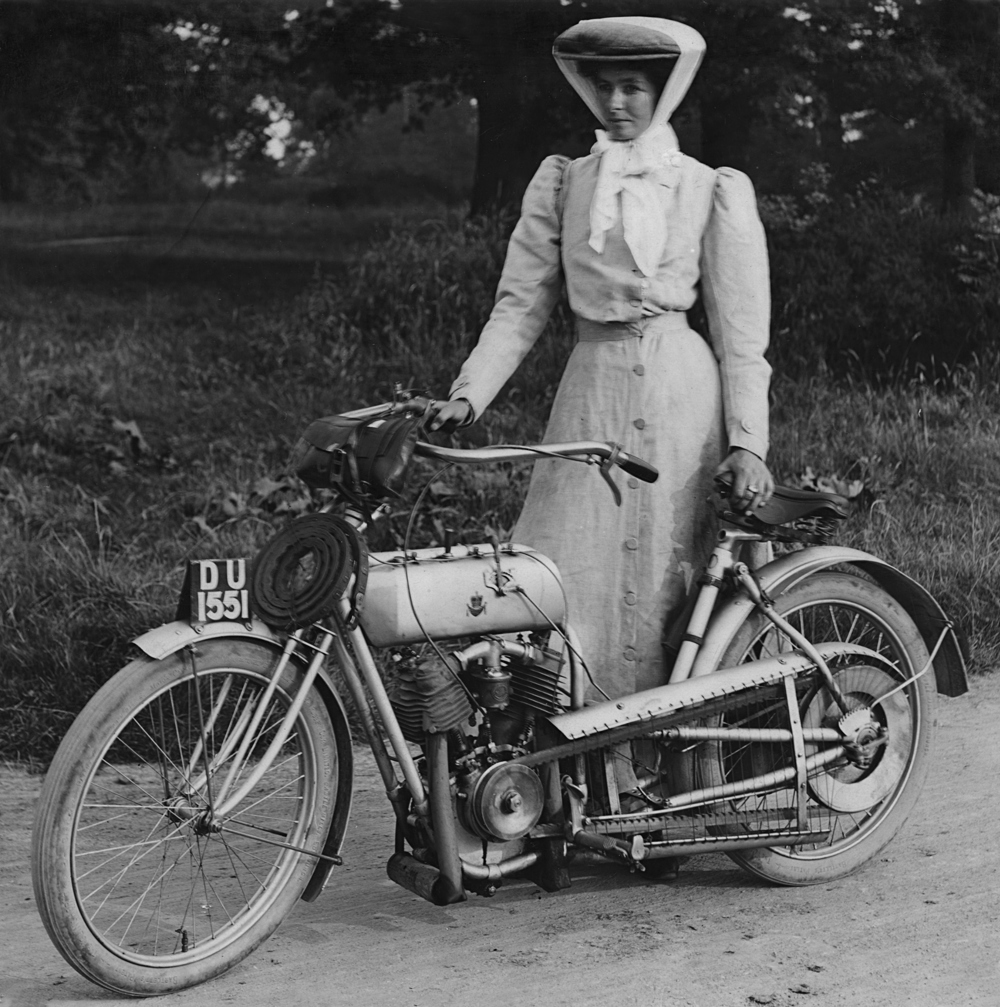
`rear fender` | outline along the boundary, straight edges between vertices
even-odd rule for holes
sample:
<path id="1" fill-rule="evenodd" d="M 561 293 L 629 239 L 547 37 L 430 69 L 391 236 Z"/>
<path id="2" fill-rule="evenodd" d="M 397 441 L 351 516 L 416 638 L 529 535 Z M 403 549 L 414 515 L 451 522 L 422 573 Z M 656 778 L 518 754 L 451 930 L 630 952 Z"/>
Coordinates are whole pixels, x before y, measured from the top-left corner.
<path id="1" fill-rule="evenodd" d="M 195 645 L 208 639 L 224 638 L 257 640 L 281 654 L 285 642 L 261 621 L 253 620 L 250 624 L 234 623 L 208 623 L 196 629 L 186 622 L 176 621 L 159 626 L 136 638 L 133 643 L 154 660 L 161 660 L 189 645 Z M 323 850 L 325 856 L 336 857 L 340 852 L 349 819 L 353 789 L 353 749 L 346 710 L 326 667 L 321 667 L 316 680 L 316 686 L 326 705 L 333 727 L 336 740 L 339 772 L 337 803 Z M 333 866 L 331 861 L 319 860 L 302 895 L 303 901 L 313 901 L 323 890 Z"/>
<path id="2" fill-rule="evenodd" d="M 940 606 L 931 594 L 916 581 L 877 557 L 858 550 L 835 546 L 817 546 L 788 554 L 754 571 L 763 588 L 772 598 L 776 598 L 816 573 L 843 564 L 858 568 L 871 577 L 910 615 L 921 634 L 930 653 L 949 621 Z M 726 649 L 743 623 L 754 611 L 754 603 L 742 592 L 730 599 L 714 613 L 691 673 L 692 678 L 710 674 L 718 668 Z M 959 696 L 968 691 L 966 665 L 958 639 L 953 629 L 946 634 L 934 662 L 934 669 L 938 692 L 948 696 Z"/>

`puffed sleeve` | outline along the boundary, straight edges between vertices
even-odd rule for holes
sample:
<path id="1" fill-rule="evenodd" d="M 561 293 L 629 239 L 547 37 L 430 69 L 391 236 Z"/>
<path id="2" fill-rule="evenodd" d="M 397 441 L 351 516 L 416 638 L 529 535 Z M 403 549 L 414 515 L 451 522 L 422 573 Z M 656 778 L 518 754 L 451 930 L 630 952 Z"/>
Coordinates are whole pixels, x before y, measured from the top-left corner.
<path id="1" fill-rule="evenodd" d="M 765 459 L 769 442 L 768 391 L 771 369 L 764 357 L 769 338 L 770 308 L 769 270 L 765 233 L 758 214 L 753 185 L 744 173 L 722 167 L 716 171 L 712 208 L 702 243 L 701 280 L 712 345 L 720 366 L 726 432 L 730 448 L 742 447 Z"/>
<path id="2" fill-rule="evenodd" d="M 480 416 L 516 369 L 539 337 L 560 295 L 562 285 L 559 192 L 568 158 L 554 154 L 544 160 L 526 190 L 522 203 L 521 216 L 511 236 L 493 310 L 474 349 L 463 365 L 450 391 L 450 398 L 466 398 L 470 403 L 476 417 Z"/>

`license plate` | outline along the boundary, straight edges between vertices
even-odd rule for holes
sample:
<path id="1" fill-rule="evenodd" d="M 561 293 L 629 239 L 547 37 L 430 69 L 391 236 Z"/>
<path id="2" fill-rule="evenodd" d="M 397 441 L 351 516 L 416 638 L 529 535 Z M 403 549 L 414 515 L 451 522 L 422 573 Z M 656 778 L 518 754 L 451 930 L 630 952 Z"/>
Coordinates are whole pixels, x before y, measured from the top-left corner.
<path id="1" fill-rule="evenodd" d="M 247 561 L 243 559 L 211 559 L 190 561 L 188 565 L 185 596 L 188 606 L 188 618 L 192 623 L 233 622 L 250 622 L 251 616 L 247 575 Z"/>

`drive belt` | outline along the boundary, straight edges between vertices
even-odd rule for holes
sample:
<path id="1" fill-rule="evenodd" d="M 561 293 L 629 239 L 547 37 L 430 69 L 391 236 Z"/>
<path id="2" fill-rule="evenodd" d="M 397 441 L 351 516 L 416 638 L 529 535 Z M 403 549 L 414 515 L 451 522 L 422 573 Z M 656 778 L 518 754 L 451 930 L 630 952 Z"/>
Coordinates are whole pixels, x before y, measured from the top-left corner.
<path id="1" fill-rule="evenodd" d="M 333 614 L 354 576 L 346 628 L 350 630 L 356 626 L 363 603 L 368 573 L 368 554 L 366 545 L 358 530 L 341 517 L 330 514 L 314 514 L 300 517 L 291 522 L 263 548 L 254 561 L 251 576 L 252 605 L 264 622 L 273 627 L 287 631 L 307 626 Z"/>

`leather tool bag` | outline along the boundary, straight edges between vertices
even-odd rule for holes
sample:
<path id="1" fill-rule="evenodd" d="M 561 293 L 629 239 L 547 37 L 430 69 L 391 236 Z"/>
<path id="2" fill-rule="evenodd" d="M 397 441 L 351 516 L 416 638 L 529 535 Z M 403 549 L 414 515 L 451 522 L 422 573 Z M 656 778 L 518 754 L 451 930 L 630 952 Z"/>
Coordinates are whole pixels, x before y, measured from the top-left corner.
<path id="1" fill-rule="evenodd" d="M 365 420 L 358 420 L 336 415 L 315 420 L 306 430 L 296 449 L 295 468 L 298 475 L 309 485 L 316 488 L 338 487 L 348 494 L 379 497 L 394 493 L 401 483 L 411 460 L 421 420 L 418 415 L 405 415 Z"/>

